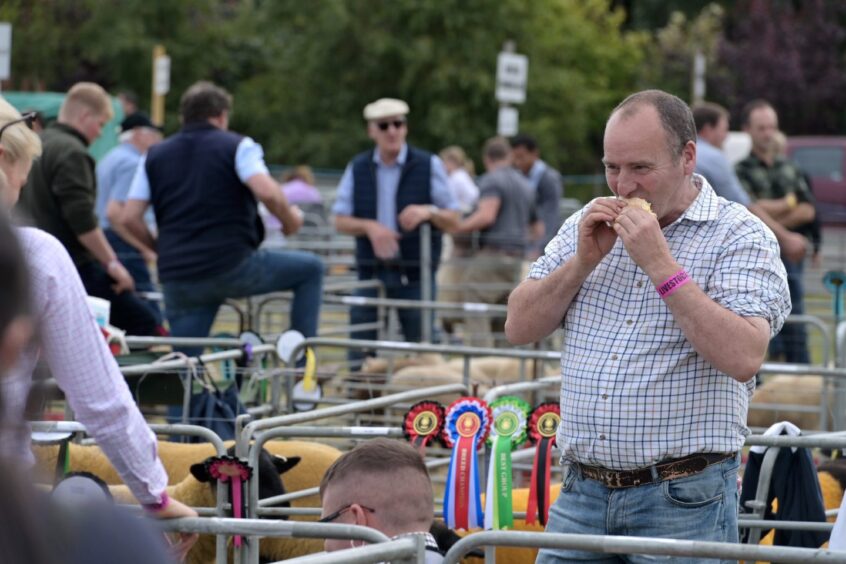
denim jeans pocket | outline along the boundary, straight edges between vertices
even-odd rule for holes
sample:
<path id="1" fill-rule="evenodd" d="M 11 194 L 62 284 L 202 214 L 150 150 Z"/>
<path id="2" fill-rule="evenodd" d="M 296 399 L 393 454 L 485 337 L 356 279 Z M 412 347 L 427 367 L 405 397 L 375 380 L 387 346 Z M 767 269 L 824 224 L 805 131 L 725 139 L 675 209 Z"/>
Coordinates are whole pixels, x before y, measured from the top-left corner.
<path id="1" fill-rule="evenodd" d="M 578 477 L 579 471 L 572 466 L 567 466 L 564 470 L 564 477 L 561 488 L 561 493 L 565 493 L 569 492 L 572 488 L 575 481 Z"/>
<path id="2" fill-rule="evenodd" d="M 725 481 L 719 466 L 714 466 L 698 474 L 663 482 L 662 487 L 663 495 L 668 502 L 676 506 L 684 508 L 697 508 L 720 502 L 723 498 L 725 490 Z"/>

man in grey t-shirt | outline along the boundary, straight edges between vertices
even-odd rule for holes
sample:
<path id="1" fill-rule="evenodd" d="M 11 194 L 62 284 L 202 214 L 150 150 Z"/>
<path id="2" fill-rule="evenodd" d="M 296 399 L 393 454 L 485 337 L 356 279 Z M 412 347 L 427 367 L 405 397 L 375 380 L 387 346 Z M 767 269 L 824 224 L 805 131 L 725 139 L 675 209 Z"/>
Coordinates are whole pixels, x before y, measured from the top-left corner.
<path id="1" fill-rule="evenodd" d="M 479 231 L 479 247 L 463 270 L 461 280 L 464 302 L 506 303 L 508 294 L 521 277 L 524 256 L 530 240 L 530 232 L 538 235 L 543 232 L 543 224 L 537 221 L 537 213 L 534 201 L 534 191 L 526 178 L 511 166 L 511 148 L 507 140 L 501 137 L 496 137 L 487 141 L 483 150 L 484 162 L 487 172 L 479 181 L 480 195 L 476 211 L 461 221 L 454 234 L 465 234 Z M 490 321 L 487 317 L 472 316 L 465 319 L 465 344 L 480 346 L 493 346 Z"/>

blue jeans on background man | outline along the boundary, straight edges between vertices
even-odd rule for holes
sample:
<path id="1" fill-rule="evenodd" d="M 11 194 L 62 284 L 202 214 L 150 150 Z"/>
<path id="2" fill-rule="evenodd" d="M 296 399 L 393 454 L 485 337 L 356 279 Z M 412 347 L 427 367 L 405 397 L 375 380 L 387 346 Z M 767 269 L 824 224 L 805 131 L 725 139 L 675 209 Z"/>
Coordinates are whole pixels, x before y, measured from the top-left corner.
<path id="1" fill-rule="evenodd" d="M 403 273 L 397 269 L 380 269 L 373 274 L 372 278 L 381 280 L 385 287 L 385 297 L 389 299 L 413 300 L 420 301 L 422 288 L 419 280 L 409 280 L 404 282 Z M 397 313 L 405 342 L 420 342 L 422 338 L 422 309 L 398 308 Z M 376 307 L 368 306 L 351 306 L 350 311 L 350 323 L 354 325 L 368 323 L 375 323 L 378 319 L 378 311 Z M 351 331 L 351 339 L 374 340 L 378 339 L 378 329 Z M 378 290 L 374 288 L 362 288 L 355 290 L 354 295 L 358 297 L 378 298 Z M 349 362 L 355 362 L 363 360 L 366 355 L 364 351 L 357 349 L 350 349 L 347 354 Z M 434 276 L 432 276 L 432 300 L 436 299 L 437 294 Z"/>
<path id="2" fill-rule="evenodd" d="M 576 466 L 567 467 L 560 496 L 551 507 L 546 531 L 557 533 L 611 535 L 725 542 L 738 542 L 737 516 L 738 512 L 738 500 L 737 471 L 740 463 L 739 456 L 707 467 L 701 472 L 691 476 L 628 488 L 609 489 L 600 482 L 583 477 Z M 678 563 L 713 563 L 712 559 L 685 558 L 677 556 L 615 555 L 567 549 L 544 549 L 539 552 L 536 562 L 542 564 L 566 562 L 618 563 L 623 562 L 635 563 L 660 561 Z"/>
<path id="3" fill-rule="evenodd" d="M 810 357 L 807 342 L 807 332 L 805 323 L 793 323 L 789 322 L 784 324 L 781 332 L 772 339 L 769 346 L 770 357 L 777 361 L 783 357 L 785 363 L 810 364 Z M 782 259 L 787 273 L 789 291 L 792 304 L 791 314 L 804 314 L 804 289 L 802 280 L 804 265 L 802 261 L 795 263 Z"/>
<path id="4" fill-rule="evenodd" d="M 176 337 L 207 337 L 221 304 L 228 298 L 240 298 L 288 290 L 294 293 L 290 314 L 291 328 L 299 331 L 306 337 L 314 337 L 317 333 L 320 307 L 321 307 L 324 263 L 315 254 L 298 251 L 278 251 L 258 250 L 230 271 L 194 281 L 180 281 L 163 283 L 166 316 L 170 324 L 171 334 Z M 191 356 L 201 353 L 201 348 L 180 348 L 186 354 Z"/>
<path id="5" fill-rule="evenodd" d="M 108 228 L 104 230 L 106 237 L 120 261 L 134 279 L 136 292 L 140 293 L 157 291 L 146 263 L 141 254 L 136 248 L 125 241 L 112 229 Z M 155 316 L 158 324 L 162 326 L 163 318 L 161 310 L 157 302 L 139 296 L 150 308 Z"/>

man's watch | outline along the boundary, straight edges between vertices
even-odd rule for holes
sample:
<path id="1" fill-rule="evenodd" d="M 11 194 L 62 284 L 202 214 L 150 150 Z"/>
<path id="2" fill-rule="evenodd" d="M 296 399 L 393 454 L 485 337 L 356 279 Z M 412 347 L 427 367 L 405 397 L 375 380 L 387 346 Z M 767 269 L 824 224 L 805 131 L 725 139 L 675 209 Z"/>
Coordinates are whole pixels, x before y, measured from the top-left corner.
<path id="1" fill-rule="evenodd" d="M 434 217 L 438 214 L 440 208 L 439 207 L 433 204 L 431 204 L 427 206 L 427 208 L 430 214 L 430 219 Z"/>

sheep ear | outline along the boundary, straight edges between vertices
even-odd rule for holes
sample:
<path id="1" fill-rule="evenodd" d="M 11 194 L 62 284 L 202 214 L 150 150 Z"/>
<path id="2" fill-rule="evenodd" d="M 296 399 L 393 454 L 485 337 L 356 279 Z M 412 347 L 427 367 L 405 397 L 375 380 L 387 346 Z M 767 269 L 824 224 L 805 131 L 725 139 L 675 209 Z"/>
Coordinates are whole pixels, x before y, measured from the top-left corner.
<path id="1" fill-rule="evenodd" d="M 204 463 L 198 463 L 191 465 L 190 470 L 191 474 L 200 482 L 205 483 L 211 481 L 211 477 L 208 471 L 206 464 Z"/>
<path id="2" fill-rule="evenodd" d="M 297 456 L 287 457 L 282 457 L 274 455 L 272 457 L 274 466 L 279 474 L 282 474 L 292 469 L 301 461 L 301 457 Z"/>

